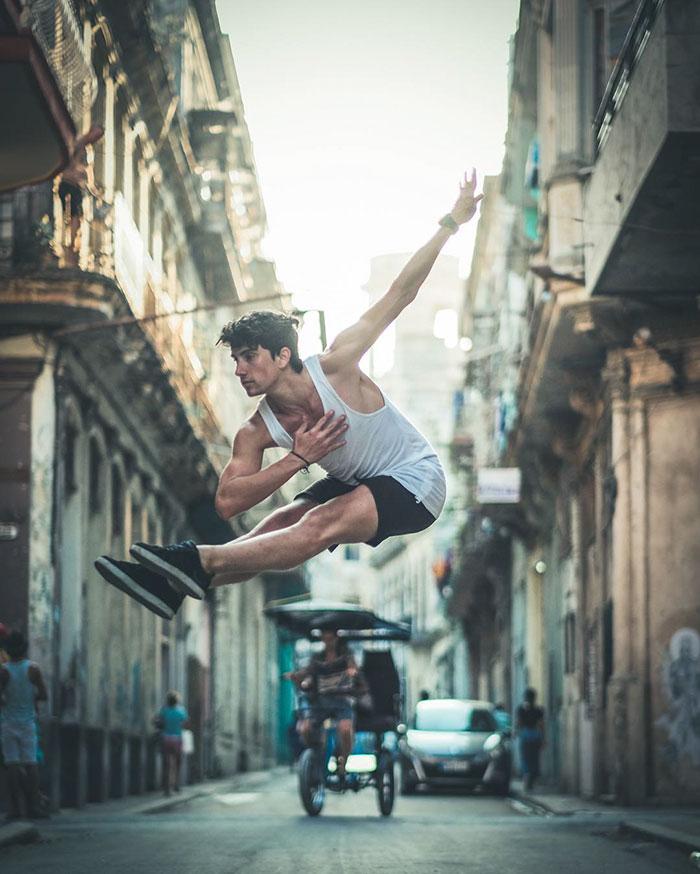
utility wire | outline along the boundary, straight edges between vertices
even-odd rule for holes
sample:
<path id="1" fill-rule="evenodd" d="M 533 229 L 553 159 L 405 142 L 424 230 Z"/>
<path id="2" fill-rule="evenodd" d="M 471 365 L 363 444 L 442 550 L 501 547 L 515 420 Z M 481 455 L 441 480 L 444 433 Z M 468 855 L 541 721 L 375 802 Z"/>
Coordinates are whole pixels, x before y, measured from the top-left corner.
<path id="1" fill-rule="evenodd" d="M 286 295 L 278 294 L 252 299 L 248 301 L 236 301 L 229 303 L 220 303 L 202 304 L 187 310 L 176 310 L 139 317 L 135 316 L 129 316 L 98 322 L 81 323 L 57 330 L 51 334 L 52 338 L 59 338 L 72 335 L 155 321 L 161 319 L 229 308 L 237 308 L 269 301 L 277 301 Z"/>

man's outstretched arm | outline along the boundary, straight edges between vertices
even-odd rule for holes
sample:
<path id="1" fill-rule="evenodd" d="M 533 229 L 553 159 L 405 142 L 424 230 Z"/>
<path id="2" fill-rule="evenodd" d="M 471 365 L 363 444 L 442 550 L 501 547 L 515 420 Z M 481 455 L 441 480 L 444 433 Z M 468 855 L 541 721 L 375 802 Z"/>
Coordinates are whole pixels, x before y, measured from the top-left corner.
<path id="1" fill-rule="evenodd" d="M 328 372 L 357 364 L 382 333 L 415 298 L 421 286 L 429 274 L 439 254 L 454 230 L 441 226 L 428 242 L 413 255 L 384 296 L 365 313 L 357 323 L 339 334 L 324 355 L 324 370 Z M 452 218 L 455 226 L 466 223 L 475 215 L 477 205 L 484 195 L 475 195 L 476 183 L 476 174 L 473 170 L 470 178 L 465 174 L 458 199 L 449 214 Z"/>

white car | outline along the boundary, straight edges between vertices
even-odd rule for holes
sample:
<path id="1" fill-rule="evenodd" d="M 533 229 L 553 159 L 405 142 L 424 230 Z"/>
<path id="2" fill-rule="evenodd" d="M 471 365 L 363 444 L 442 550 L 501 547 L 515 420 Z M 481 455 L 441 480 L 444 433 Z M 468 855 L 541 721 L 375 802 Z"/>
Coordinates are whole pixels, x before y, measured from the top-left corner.
<path id="1" fill-rule="evenodd" d="M 503 795 L 508 793 L 510 784 L 511 758 L 509 732 L 500 730 L 493 714 L 494 705 L 487 701 L 458 699 L 430 699 L 417 703 L 414 727 L 406 730 L 399 744 L 402 794 L 411 794 L 419 784 L 440 786 L 459 785 L 469 788 L 483 786 Z"/>

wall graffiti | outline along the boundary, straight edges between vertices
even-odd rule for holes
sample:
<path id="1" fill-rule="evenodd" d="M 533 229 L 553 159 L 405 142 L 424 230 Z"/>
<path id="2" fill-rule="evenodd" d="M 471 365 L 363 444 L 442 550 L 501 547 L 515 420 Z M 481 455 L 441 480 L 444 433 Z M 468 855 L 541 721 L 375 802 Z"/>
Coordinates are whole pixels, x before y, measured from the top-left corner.
<path id="1" fill-rule="evenodd" d="M 688 761 L 695 766 L 700 766 L 700 634 L 693 628 L 681 628 L 674 633 L 669 643 L 662 666 L 662 683 L 668 704 L 667 710 L 657 721 L 657 725 L 665 730 L 667 739 L 663 749 L 667 757 L 675 762 Z"/>

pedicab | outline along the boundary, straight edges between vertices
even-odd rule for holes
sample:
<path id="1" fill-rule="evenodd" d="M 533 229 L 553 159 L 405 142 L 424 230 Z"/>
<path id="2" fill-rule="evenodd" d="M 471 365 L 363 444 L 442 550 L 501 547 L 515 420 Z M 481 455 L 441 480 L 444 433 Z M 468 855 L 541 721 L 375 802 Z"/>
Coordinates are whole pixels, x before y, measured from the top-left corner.
<path id="1" fill-rule="evenodd" d="M 395 799 L 394 756 L 389 739 L 400 723 L 401 699 L 398 673 L 388 643 L 409 641 L 411 633 L 409 624 L 384 620 L 371 611 L 352 604 L 318 600 L 310 600 L 291 603 L 273 604 L 265 608 L 265 614 L 294 638 L 305 638 L 311 641 L 319 640 L 323 631 L 331 629 L 343 640 L 368 644 L 363 650 L 360 668 L 369 688 L 370 704 L 357 710 L 355 722 L 355 744 L 346 764 L 345 778 L 338 780 L 334 731 L 325 732 L 322 726 L 318 727 L 312 744 L 303 751 L 298 762 L 299 794 L 305 811 L 312 817 L 321 813 L 327 792 L 356 792 L 370 787 L 376 789 L 379 812 L 385 817 L 391 814 Z"/>

